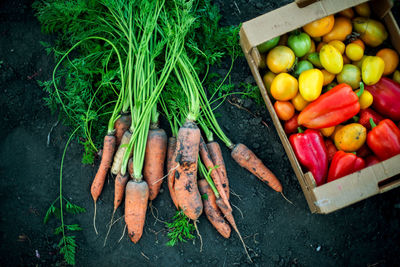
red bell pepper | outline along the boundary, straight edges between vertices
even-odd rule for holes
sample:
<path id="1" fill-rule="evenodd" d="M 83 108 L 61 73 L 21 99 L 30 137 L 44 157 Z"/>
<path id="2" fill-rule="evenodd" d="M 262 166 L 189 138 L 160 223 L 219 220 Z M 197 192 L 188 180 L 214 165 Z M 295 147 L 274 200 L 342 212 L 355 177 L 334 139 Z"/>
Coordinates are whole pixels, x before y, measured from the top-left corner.
<path id="1" fill-rule="evenodd" d="M 336 152 L 338 151 L 336 147 L 332 141 L 331 139 L 325 139 L 325 144 L 327 149 L 328 157 L 328 162 L 331 162 Z"/>
<path id="2" fill-rule="evenodd" d="M 320 132 L 316 130 L 308 129 L 303 133 L 292 134 L 289 138 L 290 142 L 297 158 L 299 160 L 300 164 L 307 168 L 312 174 L 316 182 L 317 186 L 325 183 L 328 166 L 328 161 L 327 150 L 322 136 Z"/>
<path id="3" fill-rule="evenodd" d="M 365 160 L 357 156 L 353 153 L 347 153 L 343 151 L 337 151 L 332 161 L 330 166 L 328 175 L 327 182 L 330 182 L 352 173 L 360 170 L 364 168 L 365 166 Z"/>
<path id="4" fill-rule="evenodd" d="M 377 157 L 375 157 L 377 156 L 372 155 L 368 156 L 365 160 L 366 164 L 366 167 L 368 167 L 381 162 L 380 161 Z"/>
<path id="5" fill-rule="evenodd" d="M 298 125 L 303 125 L 308 128 L 318 129 L 335 126 L 353 117 L 360 111 L 359 97 L 363 92 L 363 88 L 356 94 L 349 85 L 343 83 L 336 86 L 329 91 L 321 95 L 318 99 L 311 103 L 299 114 L 298 121 Z"/>
<path id="6" fill-rule="evenodd" d="M 376 126 L 372 119 L 370 120 L 372 129 L 367 135 L 367 143 L 370 148 L 381 161 L 385 160 L 400 153 L 400 129 L 395 125 L 393 121 L 386 119 L 382 121 Z"/>
<path id="7" fill-rule="evenodd" d="M 296 133 L 299 126 L 297 122 L 298 114 L 296 114 L 290 119 L 284 123 L 284 130 L 286 134 L 289 134 Z"/>
<path id="8" fill-rule="evenodd" d="M 386 77 L 382 77 L 376 84 L 365 87 L 373 96 L 373 103 L 372 107 L 381 114 L 388 118 L 396 121 L 400 119 L 400 84 Z"/>
<path id="9" fill-rule="evenodd" d="M 369 120 L 371 117 L 376 125 L 377 124 L 382 120 L 384 119 L 382 116 L 373 110 L 369 108 L 365 109 L 361 109 L 360 112 L 359 119 L 358 123 L 359 123 L 365 127 L 369 130 L 371 129 L 371 126 Z"/>

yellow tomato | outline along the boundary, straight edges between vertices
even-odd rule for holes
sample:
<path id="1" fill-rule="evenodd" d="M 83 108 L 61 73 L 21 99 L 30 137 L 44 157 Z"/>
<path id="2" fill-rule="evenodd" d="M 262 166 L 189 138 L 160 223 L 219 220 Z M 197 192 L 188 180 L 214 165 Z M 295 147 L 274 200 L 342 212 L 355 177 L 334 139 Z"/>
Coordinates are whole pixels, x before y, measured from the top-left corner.
<path id="1" fill-rule="evenodd" d="M 359 85 L 361 81 L 361 74 L 360 70 L 357 66 L 350 64 L 345 64 L 341 72 L 336 77 L 338 82 L 341 83 L 346 83 L 352 87 L 354 89 L 359 88 Z"/>
<path id="2" fill-rule="evenodd" d="M 305 100 L 308 101 L 312 101 L 318 98 L 321 93 L 323 85 L 324 78 L 322 72 L 318 69 L 311 69 L 302 72 L 299 77 L 299 89 L 300 93 Z"/>
<path id="3" fill-rule="evenodd" d="M 330 41 L 328 44 L 333 46 L 342 54 L 344 53 L 346 45 L 345 47 L 345 45 L 342 41 L 336 40 L 332 40 L 334 41 Z"/>
<path id="4" fill-rule="evenodd" d="M 349 34 L 351 34 L 352 30 L 352 24 L 350 20 L 350 19 L 343 17 L 339 17 L 335 19 L 334 28 L 327 34 L 323 36 L 323 42 L 327 43 L 333 40 L 335 40 L 344 41 Z"/>
<path id="5" fill-rule="evenodd" d="M 396 70 L 393 75 L 392 79 L 398 83 L 400 83 L 400 71 L 398 70 Z"/>
<path id="6" fill-rule="evenodd" d="M 374 56 L 367 56 L 363 62 L 361 71 L 362 73 L 362 78 L 363 82 L 367 85 L 372 85 L 378 82 L 380 79 L 383 73 L 384 67 L 384 61 L 380 57 Z"/>
<path id="7" fill-rule="evenodd" d="M 298 80 L 289 74 L 285 73 L 279 73 L 273 80 L 271 84 L 271 94 L 275 100 L 286 101 L 291 99 L 296 96 L 296 95 L 298 91 Z"/>
<path id="8" fill-rule="evenodd" d="M 291 101 L 294 107 L 297 111 L 301 111 L 307 106 L 309 102 L 304 99 L 300 93 L 297 93 L 297 94 Z"/>
<path id="9" fill-rule="evenodd" d="M 343 58 L 341 54 L 336 48 L 331 45 L 327 44 L 329 45 L 324 45 L 321 50 L 319 55 L 322 66 L 328 71 L 333 74 L 337 74 L 340 73 L 343 67 Z"/>
<path id="10" fill-rule="evenodd" d="M 341 150 L 347 152 L 354 152 L 358 150 L 365 143 L 366 139 L 366 128 L 360 124 L 358 123 L 352 123 L 344 126 L 335 133 L 334 138 L 334 143 L 338 150 Z"/>
<path id="11" fill-rule="evenodd" d="M 364 89 L 364 91 L 360 97 L 359 98 L 360 109 L 365 109 L 371 106 L 373 102 L 373 97 L 371 93 L 368 90 Z M 361 90 L 359 89 L 355 91 L 357 93 Z"/>
<path id="12" fill-rule="evenodd" d="M 336 134 L 340 129 L 344 127 L 344 125 L 340 124 L 338 125 L 336 125 L 334 131 L 330 137 L 332 138 L 333 141 L 334 139 Z"/>
<path id="13" fill-rule="evenodd" d="M 335 126 L 331 126 L 333 127 L 324 128 L 320 129 L 321 132 L 323 136 L 328 137 L 330 137 L 333 133 L 335 130 Z"/>
<path id="14" fill-rule="evenodd" d="M 364 50 L 365 50 L 365 46 L 363 42 L 361 41 L 363 40 L 357 39 L 351 42 L 352 43 L 356 44 L 362 47 L 363 49 Z"/>
<path id="15" fill-rule="evenodd" d="M 328 16 L 312 22 L 304 26 L 303 25 L 303 30 L 309 35 L 312 37 L 319 37 L 324 35 L 330 32 L 334 26 L 335 22 L 335 19 L 333 15 Z"/>
<path id="16" fill-rule="evenodd" d="M 397 52 L 395 50 L 387 48 L 384 48 L 377 52 L 376 56 L 382 58 L 385 64 L 383 75 L 389 75 L 395 71 L 399 63 L 399 56 Z"/>
<path id="17" fill-rule="evenodd" d="M 361 16 L 365 17 L 369 17 L 371 14 L 371 10 L 368 3 L 365 2 L 365 3 L 360 4 L 354 7 L 355 11 Z"/>
<path id="18" fill-rule="evenodd" d="M 346 46 L 346 55 L 349 59 L 353 61 L 357 61 L 361 60 L 364 55 L 364 50 L 360 45 L 353 43 L 351 43 Z"/>
<path id="19" fill-rule="evenodd" d="M 321 71 L 323 75 L 324 79 L 323 84 L 323 86 L 325 86 L 332 82 L 335 79 L 335 75 L 331 73 L 324 69 L 321 70 Z"/>
<path id="20" fill-rule="evenodd" d="M 265 86 L 268 93 L 269 94 L 271 94 L 271 85 L 273 80 L 276 76 L 276 74 L 275 74 L 270 71 L 269 71 L 263 76 L 263 80 L 264 86 Z"/>
<path id="21" fill-rule="evenodd" d="M 294 63 L 295 59 L 295 55 L 293 51 L 288 47 L 284 46 L 278 46 L 269 51 L 269 52 L 267 56 L 267 65 L 270 70 L 275 73 L 288 72 L 292 67 Z"/>

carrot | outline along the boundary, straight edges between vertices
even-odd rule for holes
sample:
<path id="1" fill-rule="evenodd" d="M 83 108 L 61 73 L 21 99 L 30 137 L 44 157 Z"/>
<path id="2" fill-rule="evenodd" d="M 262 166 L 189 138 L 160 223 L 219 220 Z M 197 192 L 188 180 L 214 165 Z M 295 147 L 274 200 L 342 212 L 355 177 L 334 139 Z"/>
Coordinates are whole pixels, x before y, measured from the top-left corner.
<path id="1" fill-rule="evenodd" d="M 116 139 L 114 135 L 109 134 L 104 137 L 103 150 L 102 158 L 97 172 L 91 186 L 91 194 L 94 201 L 94 208 L 95 206 L 93 222 L 94 228 L 97 235 L 97 230 L 95 225 L 96 211 L 96 204 L 97 200 L 100 195 L 106 179 L 107 173 L 111 165 L 112 159 L 115 149 Z"/>
<path id="2" fill-rule="evenodd" d="M 121 116 L 115 121 L 114 125 L 116 140 L 116 145 L 119 145 L 124 134 L 129 128 L 131 124 L 131 117 L 129 112 L 121 112 Z"/>
<path id="3" fill-rule="evenodd" d="M 201 197 L 197 185 L 197 163 L 199 151 L 200 135 L 200 131 L 196 124 L 191 121 L 186 121 L 180 128 L 178 132 L 176 152 L 176 162 L 180 163 L 175 172 L 175 180 L 174 189 L 179 207 L 180 207 L 188 218 L 195 220 L 201 215 L 203 208 Z"/>
<path id="4" fill-rule="evenodd" d="M 230 238 L 231 229 L 229 225 L 225 220 L 216 203 L 216 197 L 208 183 L 204 178 L 198 181 L 200 193 L 207 196 L 203 199 L 204 211 L 207 217 L 210 222 L 215 228 L 224 238 Z"/>
<path id="5" fill-rule="evenodd" d="M 166 154 L 167 146 L 167 136 L 164 130 L 159 128 L 154 129 L 150 129 L 148 135 L 146 147 L 144 163 L 143 172 L 143 178 L 147 183 L 149 187 L 149 199 L 151 200 L 155 199 L 159 192 L 163 181 L 162 177 L 164 176 L 164 163 Z"/>
<path id="6" fill-rule="evenodd" d="M 200 136 L 200 141 L 199 150 L 202 161 L 204 164 L 207 170 L 211 170 L 211 171 L 210 175 L 221 197 L 226 203 L 227 206 L 231 206 L 230 205 L 223 186 L 221 180 L 220 176 L 215 167 L 209 152 L 208 151 L 207 145 L 205 144 L 204 139 Z"/>
<path id="7" fill-rule="evenodd" d="M 125 222 L 127 226 L 129 236 L 132 242 L 137 243 L 140 239 L 143 233 L 143 229 L 145 221 L 147 206 L 149 195 L 149 189 L 147 183 L 143 181 L 138 182 L 131 180 L 126 184 L 125 197 Z"/>
<path id="8" fill-rule="evenodd" d="M 121 142 L 116 153 L 115 154 L 114 159 L 111 170 L 111 173 L 115 175 L 119 173 L 117 172 L 120 172 L 123 158 L 124 155 L 126 150 L 127 150 L 128 144 L 132 135 L 132 133 L 130 130 L 126 130 L 122 138 Z"/>
<path id="9" fill-rule="evenodd" d="M 128 172 L 131 177 L 133 177 L 133 158 L 131 157 L 128 162 Z"/>
<path id="10" fill-rule="evenodd" d="M 125 191 L 125 188 L 129 178 L 128 174 L 123 175 L 119 172 L 116 177 L 115 179 L 114 188 L 114 207 L 109 227 L 104 241 L 103 246 L 105 246 L 106 242 L 112 226 L 115 213 L 117 209 L 121 203 L 123 199 Z"/>
<path id="11" fill-rule="evenodd" d="M 238 229 L 236 224 L 232 213 L 232 209 L 226 205 L 222 198 L 218 198 L 220 199 L 216 199 L 216 203 L 221 211 L 224 215 L 225 219 L 227 220 L 238 235 L 240 240 L 241 241 L 247 256 L 251 263 L 253 261 L 248 253 L 246 245 Z"/>
<path id="12" fill-rule="evenodd" d="M 274 174 L 270 171 L 254 153 L 248 148 L 244 145 L 239 143 L 240 144 L 236 144 L 232 150 L 231 155 L 232 157 L 240 166 L 245 168 L 257 177 L 262 181 L 268 184 L 271 188 L 280 193 L 282 193 L 282 188 L 281 184 Z"/>
<path id="13" fill-rule="evenodd" d="M 167 177 L 168 182 L 168 186 L 171 198 L 173 202 L 177 209 L 178 209 L 178 205 L 174 189 L 175 172 L 175 168 L 177 165 L 176 161 L 175 163 L 176 156 L 175 152 L 176 148 L 176 143 L 177 141 L 175 137 L 171 137 L 168 139 L 167 158 L 167 167 L 168 179 Z"/>
<path id="14" fill-rule="evenodd" d="M 218 166 L 218 168 L 216 169 L 219 174 L 221 182 L 228 200 L 229 200 L 229 182 L 228 180 L 226 168 L 222 154 L 221 148 L 219 144 L 215 141 L 207 143 L 207 147 L 211 157 L 214 164 Z"/>
<path id="15" fill-rule="evenodd" d="M 127 173 L 126 173 L 123 177 L 119 171 L 115 179 L 114 190 L 114 212 L 115 212 L 121 203 L 123 199 L 126 185 L 128 181 L 129 177 Z"/>

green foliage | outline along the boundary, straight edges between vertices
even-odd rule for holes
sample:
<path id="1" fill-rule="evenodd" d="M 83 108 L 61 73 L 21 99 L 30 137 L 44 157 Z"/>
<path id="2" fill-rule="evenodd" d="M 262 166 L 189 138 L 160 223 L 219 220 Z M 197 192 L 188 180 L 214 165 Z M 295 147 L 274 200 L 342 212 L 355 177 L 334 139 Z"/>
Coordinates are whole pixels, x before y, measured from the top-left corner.
<path id="1" fill-rule="evenodd" d="M 244 98 L 242 99 L 248 98 L 252 99 L 257 105 L 263 105 L 263 99 L 261 95 L 260 91 L 257 85 L 254 85 L 250 83 L 244 83 L 242 82 L 238 85 L 243 88 L 243 93 L 241 97 Z"/>
<path id="2" fill-rule="evenodd" d="M 169 241 L 165 244 L 168 246 L 174 246 L 179 242 L 187 242 L 187 240 L 190 240 L 196 238 L 193 234 L 195 230 L 193 223 L 191 223 L 189 218 L 182 212 L 184 211 L 177 211 L 174 217 L 173 218 L 173 222 L 171 223 L 166 223 L 166 227 L 168 228 L 168 232 L 167 237 L 168 235 Z"/>

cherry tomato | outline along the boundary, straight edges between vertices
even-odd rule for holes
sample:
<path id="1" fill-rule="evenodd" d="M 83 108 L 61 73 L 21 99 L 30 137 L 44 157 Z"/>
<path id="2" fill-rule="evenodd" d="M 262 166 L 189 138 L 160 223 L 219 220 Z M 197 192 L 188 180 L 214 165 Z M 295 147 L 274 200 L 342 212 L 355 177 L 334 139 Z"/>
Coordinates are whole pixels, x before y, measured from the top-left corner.
<path id="1" fill-rule="evenodd" d="M 328 44 L 333 46 L 342 54 L 344 54 L 346 45 L 341 41 L 337 40 L 332 40 L 334 41 L 330 41 Z"/>
<path id="2" fill-rule="evenodd" d="M 361 73 L 360 69 L 356 66 L 351 64 L 345 64 L 341 72 L 336 76 L 338 83 L 345 83 L 349 85 L 354 89 L 359 88 L 359 85 L 361 81 Z"/>
<path id="3" fill-rule="evenodd" d="M 351 34 L 352 30 L 352 24 L 350 20 L 350 19 L 343 17 L 339 17 L 335 19 L 334 28 L 327 34 L 323 36 L 323 41 L 327 43 L 333 40 L 335 40 L 344 41 L 349 34 Z"/>
<path id="4" fill-rule="evenodd" d="M 292 67 L 294 63 L 295 59 L 295 55 L 293 51 L 289 48 L 285 46 L 278 46 L 269 51 L 267 55 L 267 65 L 270 70 L 275 73 L 288 72 Z"/>
<path id="5" fill-rule="evenodd" d="M 286 121 L 290 119 L 294 116 L 295 111 L 294 107 L 291 102 L 285 101 L 276 101 L 274 105 L 274 108 L 277 115 L 279 119 Z"/>
<path id="6" fill-rule="evenodd" d="M 364 50 L 360 45 L 353 43 L 351 43 L 346 46 L 346 55 L 349 59 L 353 61 L 357 61 L 361 60 L 364 55 Z"/>
<path id="7" fill-rule="evenodd" d="M 333 74 L 324 69 L 321 70 L 321 71 L 323 75 L 324 79 L 323 84 L 323 86 L 325 86 L 331 83 L 335 78 L 335 74 Z"/>
<path id="8" fill-rule="evenodd" d="M 273 80 L 271 84 L 271 94 L 275 100 L 286 101 L 291 99 L 296 96 L 296 95 L 298 91 L 298 80 L 289 74 L 285 73 L 279 73 Z"/>
<path id="9" fill-rule="evenodd" d="M 271 85 L 273 80 L 276 76 L 276 74 L 275 74 L 270 71 L 268 71 L 263 77 L 264 86 L 266 87 L 268 94 L 271 94 Z"/>
<path id="10" fill-rule="evenodd" d="M 312 69 L 314 68 L 311 62 L 310 62 L 306 60 L 302 60 L 298 62 L 295 69 L 294 74 L 295 77 L 299 77 L 299 76 L 302 72 L 307 70 Z"/>
<path id="11" fill-rule="evenodd" d="M 387 48 L 382 48 L 384 49 L 379 50 L 376 55 L 377 56 L 383 59 L 384 63 L 385 63 L 384 68 L 383 75 L 389 75 L 393 73 L 396 69 L 399 63 L 399 56 L 397 52 L 395 50 Z"/>
<path id="12" fill-rule="evenodd" d="M 301 111 L 307 106 L 309 102 L 304 99 L 300 93 L 299 91 L 297 94 L 291 101 L 293 105 L 297 111 Z"/>
<path id="13" fill-rule="evenodd" d="M 334 15 L 330 15 L 328 16 L 312 22 L 304 26 L 303 25 L 303 30 L 312 37 L 319 37 L 324 35 L 330 32 L 334 26 L 335 20 Z"/>

